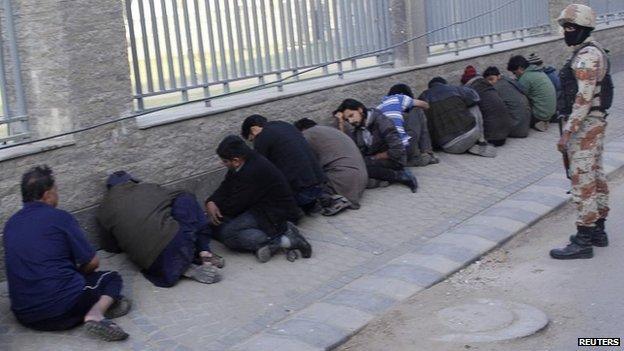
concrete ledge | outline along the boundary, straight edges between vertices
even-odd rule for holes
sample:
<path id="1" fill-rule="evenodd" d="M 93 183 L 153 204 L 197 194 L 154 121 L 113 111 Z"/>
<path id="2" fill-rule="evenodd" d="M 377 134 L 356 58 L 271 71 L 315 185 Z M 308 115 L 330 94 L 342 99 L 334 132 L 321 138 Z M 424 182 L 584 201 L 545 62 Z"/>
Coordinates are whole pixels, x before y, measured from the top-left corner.
<path id="1" fill-rule="evenodd" d="M 308 306 L 270 329 L 231 350 L 270 350 L 275 351 L 306 350 L 331 350 L 347 340 L 372 320 L 375 315 L 380 315 L 391 307 L 454 273 L 503 243 L 568 202 L 571 196 L 566 193 L 569 188 L 569 182 L 561 173 L 552 173 L 473 217 L 430 240 L 416 251 L 405 254 L 390 261 L 371 274 L 361 277 L 319 303 Z M 605 159 L 612 160 L 608 173 L 610 178 L 624 168 L 624 142 L 617 141 L 606 145 Z"/>

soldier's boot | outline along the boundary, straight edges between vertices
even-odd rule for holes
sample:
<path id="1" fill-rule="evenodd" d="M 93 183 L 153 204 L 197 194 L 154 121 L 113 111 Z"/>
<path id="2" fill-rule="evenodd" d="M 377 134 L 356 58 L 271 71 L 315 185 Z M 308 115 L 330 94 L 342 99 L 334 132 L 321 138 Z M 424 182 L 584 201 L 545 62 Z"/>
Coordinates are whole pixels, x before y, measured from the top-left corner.
<path id="1" fill-rule="evenodd" d="M 554 249 L 550 251 L 550 256 L 555 259 L 588 259 L 593 257 L 592 236 L 593 232 L 597 230 L 597 227 L 593 227 L 577 226 L 577 232 L 573 241 L 570 242 L 566 247 L 559 249 Z"/>
<path id="2" fill-rule="evenodd" d="M 608 238 L 607 234 L 605 230 L 605 223 L 606 219 L 601 217 L 595 224 L 596 226 L 594 231 L 592 231 L 591 242 L 593 246 L 600 247 L 608 247 Z M 576 241 L 576 235 L 572 235 L 570 238 L 571 243 Z"/>

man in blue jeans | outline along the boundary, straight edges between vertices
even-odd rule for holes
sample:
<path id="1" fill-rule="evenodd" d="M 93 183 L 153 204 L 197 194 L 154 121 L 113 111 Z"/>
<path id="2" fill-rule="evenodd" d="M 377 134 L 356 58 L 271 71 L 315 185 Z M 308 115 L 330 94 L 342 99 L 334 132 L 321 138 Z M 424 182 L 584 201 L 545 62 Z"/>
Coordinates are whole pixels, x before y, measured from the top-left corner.
<path id="1" fill-rule="evenodd" d="M 213 226 L 215 239 L 219 241 L 232 250 L 254 252 L 258 260 L 262 263 L 269 261 L 273 255 L 281 249 L 287 249 L 290 260 L 298 249 L 304 258 L 310 258 L 312 251 L 311 246 L 290 221 L 297 221 L 299 214 L 297 204 L 284 175 L 268 160 L 257 152 L 250 149 L 240 137 L 231 135 L 225 138 L 218 146 L 217 153 L 229 170 L 220 186 L 206 201 L 206 210 Z"/>
<path id="2" fill-rule="evenodd" d="M 21 183 L 21 190 L 24 206 L 7 221 L 4 231 L 5 258 L 11 308 L 18 321 L 26 327 L 42 331 L 65 330 L 84 323 L 87 331 L 92 335 L 108 341 L 124 340 L 129 336 L 110 319 L 127 314 L 130 308 L 130 301 L 121 295 L 122 279 L 116 271 L 97 271 L 99 260 L 75 218 L 67 212 L 56 208 L 59 198 L 52 170 L 46 166 L 37 166 L 23 175 Z"/>

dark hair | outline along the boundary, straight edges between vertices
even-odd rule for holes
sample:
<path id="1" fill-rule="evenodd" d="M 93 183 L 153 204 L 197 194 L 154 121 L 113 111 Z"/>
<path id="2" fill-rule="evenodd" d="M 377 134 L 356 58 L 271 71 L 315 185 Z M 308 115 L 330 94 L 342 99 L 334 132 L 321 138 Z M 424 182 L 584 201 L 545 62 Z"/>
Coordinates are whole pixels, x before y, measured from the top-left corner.
<path id="1" fill-rule="evenodd" d="M 430 80 L 428 84 L 428 88 L 431 88 L 435 83 L 448 84 L 448 82 L 444 78 L 437 76 Z"/>
<path id="2" fill-rule="evenodd" d="M 246 118 L 243 123 L 241 129 L 241 134 L 246 141 L 249 137 L 251 127 L 256 126 L 262 127 L 266 124 L 268 120 L 264 117 L 260 115 L 256 114 L 255 114 Z"/>
<path id="3" fill-rule="evenodd" d="M 354 99 L 345 99 L 339 106 L 335 112 L 343 112 L 348 109 L 349 110 L 358 110 L 360 107 L 363 111 L 367 110 L 364 104 Z"/>
<path id="4" fill-rule="evenodd" d="M 501 74 L 498 68 L 494 66 L 489 66 L 483 73 L 483 77 L 486 78 L 490 76 L 498 76 Z"/>
<path id="5" fill-rule="evenodd" d="M 520 55 L 516 55 L 516 56 L 511 57 L 508 63 L 507 68 L 508 71 L 513 72 L 520 68 L 521 68 L 525 69 L 529 67 L 529 62 L 524 57 Z"/>
<path id="6" fill-rule="evenodd" d="M 408 85 L 401 83 L 392 86 L 389 91 L 387 95 L 404 95 L 409 97 L 412 98 L 414 97 L 412 91 Z"/>
<path id="7" fill-rule="evenodd" d="M 45 165 L 41 165 L 33 168 L 23 174 L 21 184 L 22 202 L 30 202 L 38 200 L 41 200 L 45 192 L 53 188 L 55 181 L 52 169 Z"/>
<path id="8" fill-rule="evenodd" d="M 308 118 L 303 118 L 299 120 L 295 122 L 294 121 L 294 125 L 298 130 L 303 131 L 307 129 L 311 128 L 317 125 L 318 124 L 314 121 Z"/>
<path id="9" fill-rule="evenodd" d="M 226 160 L 231 160 L 237 157 L 242 158 L 246 158 L 250 154 L 251 150 L 244 140 L 238 136 L 234 135 L 229 135 L 222 140 L 219 144 L 216 151 L 219 157 Z"/>

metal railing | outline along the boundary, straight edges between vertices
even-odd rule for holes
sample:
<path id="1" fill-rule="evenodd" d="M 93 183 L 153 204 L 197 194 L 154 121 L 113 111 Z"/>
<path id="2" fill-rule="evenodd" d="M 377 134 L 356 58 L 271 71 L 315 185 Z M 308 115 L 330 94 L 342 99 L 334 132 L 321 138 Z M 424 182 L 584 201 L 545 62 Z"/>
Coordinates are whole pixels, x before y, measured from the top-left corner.
<path id="1" fill-rule="evenodd" d="M 546 34 L 550 32 L 550 24 L 548 0 L 522 0 L 514 2 L 507 0 L 426 0 L 426 7 L 427 27 L 428 31 L 446 28 L 429 34 L 427 38 L 430 55 L 440 54 L 453 51 L 457 53 L 462 49 L 493 44 L 510 40 L 523 39 L 527 37 Z M 471 21 L 448 27 L 452 23 L 466 20 L 500 7 L 501 8 Z"/>
<path id="2" fill-rule="evenodd" d="M 0 8 L 2 20 L 0 24 L 0 103 L 1 107 L 0 122 L 0 148 L 13 142 L 25 139 L 29 136 L 27 123 L 27 119 L 24 95 L 20 72 L 20 64 L 15 34 L 12 9 L 11 4 L 11 0 L 2 0 Z M 9 53 L 8 57 L 5 57 L 5 53 Z"/>
<path id="3" fill-rule="evenodd" d="M 278 84 L 278 90 L 286 83 L 318 76 L 341 75 L 346 72 L 392 63 L 391 52 L 372 55 L 352 60 L 340 59 L 384 48 L 390 45 L 389 0 L 126 0 L 127 29 L 136 107 L 138 111 L 197 98 L 207 98 L 215 94 L 277 81 L 310 67 L 335 61 L 341 61 L 323 68 L 321 72 L 294 77 Z"/>
<path id="4" fill-rule="evenodd" d="M 588 5 L 595 11 L 597 15 L 597 22 L 609 24 L 611 21 L 624 20 L 624 0 L 589 0 Z"/>

